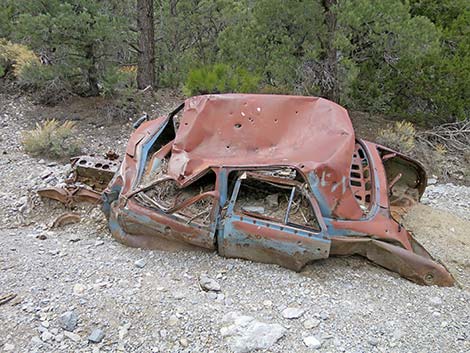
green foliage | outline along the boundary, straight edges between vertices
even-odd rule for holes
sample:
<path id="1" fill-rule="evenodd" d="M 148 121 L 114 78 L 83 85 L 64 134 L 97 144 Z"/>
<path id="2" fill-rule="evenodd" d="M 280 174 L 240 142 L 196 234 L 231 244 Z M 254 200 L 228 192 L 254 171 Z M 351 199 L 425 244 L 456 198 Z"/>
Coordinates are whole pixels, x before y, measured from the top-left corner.
<path id="1" fill-rule="evenodd" d="M 0 38 L 4 38 L 8 37 L 11 33 L 13 28 L 13 19 L 15 15 L 15 11 L 14 0 L 2 0 L 0 8 Z"/>
<path id="2" fill-rule="evenodd" d="M 114 67 L 112 67 L 105 71 L 102 78 L 101 89 L 101 94 L 106 97 L 112 97 L 117 95 L 127 89 L 135 88 L 136 72 L 134 71 L 124 70 Z"/>
<path id="3" fill-rule="evenodd" d="M 173 1 L 165 0 L 157 3 L 155 16 L 156 24 L 156 36 L 161 39 L 156 43 L 157 69 L 160 86 L 169 87 L 177 87 L 184 83 L 190 70 L 203 66 L 217 63 L 218 44 L 217 39 L 222 31 L 235 20 L 235 15 L 243 5 L 244 1 L 224 0 L 185 0 Z"/>
<path id="4" fill-rule="evenodd" d="M 25 88 L 31 89 L 38 90 L 42 89 L 47 86 L 48 82 L 52 81 L 56 76 L 54 71 L 52 67 L 35 63 L 25 66 L 21 72 L 18 78 L 19 84 Z"/>
<path id="5" fill-rule="evenodd" d="M 251 6 L 247 5 L 238 11 L 234 11 L 234 19 L 233 24 L 225 29 L 220 35 L 218 39 L 220 50 L 219 56 L 223 62 L 240 65 L 260 74 L 265 82 L 274 86 L 288 86 L 292 92 L 295 85 L 297 68 L 306 60 L 318 57 L 320 49 L 318 35 L 321 39 L 324 35 L 322 12 L 319 2 L 302 2 L 295 0 L 258 0 Z"/>
<path id="6" fill-rule="evenodd" d="M 466 10 L 458 15 L 451 23 L 446 23 L 447 28 L 441 31 L 441 39 L 438 50 L 429 52 L 418 60 L 408 59 L 400 68 L 400 74 L 408 79 L 401 84 L 398 78 L 391 82 L 395 91 L 399 91 L 392 107 L 398 113 L 403 113 L 407 116 L 418 117 L 423 122 L 433 124 L 460 119 L 467 119 L 470 115 L 470 29 L 468 25 L 470 21 L 470 10 Z"/>
<path id="7" fill-rule="evenodd" d="M 350 84 L 352 88 L 349 99 L 353 107 L 357 109 L 379 112 L 386 112 L 407 111 L 400 103 L 409 101 L 413 102 L 413 89 L 408 90 L 410 83 L 409 69 L 414 70 L 419 75 L 419 68 L 428 55 L 436 55 L 439 51 L 439 43 L 440 35 L 438 31 L 429 19 L 422 17 L 411 17 L 408 5 L 397 0 L 388 1 L 351 0 L 343 2 L 339 10 L 338 17 L 345 29 L 338 34 L 338 41 L 343 44 L 343 49 L 347 54 L 350 64 L 357 66 L 358 74 Z"/>
<path id="8" fill-rule="evenodd" d="M 75 136 L 75 124 L 71 121 L 67 121 L 62 124 L 60 124 L 57 120 L 53 119 L 40 124 L 36 124 L 36 128 L 32 130 L 24 132 L 22 142 L 24 148 L 27 153 L 33 156 L 39 156 L 51 158 L 60 159 L 71 157 L 80 153 L 81 145 L 79 141 Z"/>
<path id="9" fill-rule="evenodd" d="M 243 93 L 256 92 L 259 85 L 260 80 L 258 76 L 254 75 L 242 68 L 233 68 L 225 64 L 214 64 L 216 65 L 207 66 L 197 69 L 191 70 L 186 81 L 183 91 L 187 96 L 202 94 L 232 92 Z"/>
<path id="10" fill-rule="evenodd" d="M 440 27 L 447 27 L 464 11 L 470 9 L 470 2 L 467 0 L 410 0 L 411 9 L 410 11 L 413 16 L 424 16 Z"/>
<path id="11" fill-rule="evenodd" d="M 32 63 L 24 67 L 18 78 L 18 85 L 25 90 L 33 93 L 33 96 L 37 103 L 45 105 L 54 105 L 66 99 L 72 92 L 73 81 L 67 79 L 56 72 L 52 66 L 42 65 L 38 63 Z M 77 92 L 78 83 L 73 89 Z"/>
<path id="12" fill-rule="evenodd" d="M 11 36 L 19 41 L 25 41 L 33 48 L 43 53 L 50 63 L 55 74 L 69 83 L 75 93 L 95 95 L 99 94 L 99 84 L 103 74 L 113 64 L 109 59 L 112 54 L 122 46 L 120 35 L 124 34 L 126 29 L 125 17 L 115 17 L 113 13 L 116 3 L 112 1 L 101 2 L 92 0 L 50 0 L 46 2 L 40 2 L 32 0 L 19 1 L 16 6 L 19 14 L 14 22 L 14 31 Z M 79 85 L 74 84 L 79 81 Z"/>
<path id="13" fill-rule="evenodd" d="M 415 139 L 416 131 L 412 123 L 406 121 L 396 122 L 396 123 L 390 127 L 380 130 L 378 138 L 378 142 L 388 147 L 400 152 L 405 153 L 410 153 L 414 149 L 415 145 Z"/>
<path id="14" fill-rule="evenodd" d="M 156 73 L 159 87 L 184 88 L 185 93 L 240 91 L 259 91 L 271 93 L 317 95 L 326 94 L 328 87 L 335 87 L 339 92 L 339 103 L 353 109 L 394 115 L 422 124 L 432 124 L 470 117 L 470 2 L 466 0 L 339 0 L 330 8 L 327 1 L 269 0 L 162 0 L 155 2 Z M 133 88 L 134 73 L 122 73 L 118 67 L 135 65 L 137 58 L 136 6 L 134 0 L 47 0 L 2 0 L 0 11 L 0 36 L 12 42 L 26 45 L 48 65 L 31 64 L 19 78 L 22 87 L 38 90 L 43 97 L 37 101 L 51 102 L 68 94 L 115 96 Z M 0 60 L 4 75 L 12 71 L 12 65 Z M 335 26 L 331 26 L 329 14 L 334 16 Z"/>
<path id="15" fill-rule="evenodd" d="M 3 66 L 1 64 L 0 67 L 0 78 L 2 78 L 5 74 L 5 70 Z"/>

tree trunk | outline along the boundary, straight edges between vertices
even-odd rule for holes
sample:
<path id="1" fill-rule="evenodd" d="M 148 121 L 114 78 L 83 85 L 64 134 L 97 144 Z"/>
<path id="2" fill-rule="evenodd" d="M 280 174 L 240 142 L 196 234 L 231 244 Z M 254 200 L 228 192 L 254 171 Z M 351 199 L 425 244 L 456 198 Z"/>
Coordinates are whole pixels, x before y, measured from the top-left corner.
<path id="1" fill-rule="evenodd" d="M 338 64 L 337 55 L 337 50 L 334 43 L 337 26 L 337 20 L 333 8 L 336 4 L 338 0 L 323 0 L 322 2 L 325 12 L 325 23 L 327 32 L 324 50 L 325 56 L 325 61 L 328 78 L 327 83 L 322 89 L 322 95 L 335 102 L 339 103 L 339 89 L 338 72 L 337 68 Z"/>
<path id="2" fill-rule="evenodd" d="M 96 58 L 93 45 L 91 44 L 86 46 L 85 52 L 85 56 L 89 61 L 89 66 L 87 72 L 87 78 L 89 89 L 88 95 L 92 96 L 98 96 L 100 92 L 99 93 L 98 78 L 98 71 L 96 67 Z"/>
<path id="3" fill-rule="evenodd" d="M 155 87 L 155 72 L 154 65 L 155 67 L 154 32 L 154 11 L 153 0 L 137 0 L 137 22 L 139 34 L 139 48 L 138 59 L 137 82 L 138 89 L 144 89 L 149 86 L 153 88 Z"/>

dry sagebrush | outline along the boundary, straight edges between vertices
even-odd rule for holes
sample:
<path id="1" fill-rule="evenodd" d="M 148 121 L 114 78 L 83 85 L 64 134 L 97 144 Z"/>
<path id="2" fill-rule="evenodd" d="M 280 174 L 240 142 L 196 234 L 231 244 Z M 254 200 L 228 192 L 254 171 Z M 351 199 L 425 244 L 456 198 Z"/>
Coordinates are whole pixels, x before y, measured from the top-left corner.
<path id="1" fill-rule="evenodd" d="M 33 156 L 38 156 L 50 158 L 61 159 L 70 157 L 79 154 L 81 150 L 81 145 L 79 140 L 75 135 L 75 123 L 71 121 L 66 121 L 60 124 L 56 119 L 46 121 L 41 124 L 36 124 L 36 128 L 23 133 L 22 145 L 27 153 Z"/>

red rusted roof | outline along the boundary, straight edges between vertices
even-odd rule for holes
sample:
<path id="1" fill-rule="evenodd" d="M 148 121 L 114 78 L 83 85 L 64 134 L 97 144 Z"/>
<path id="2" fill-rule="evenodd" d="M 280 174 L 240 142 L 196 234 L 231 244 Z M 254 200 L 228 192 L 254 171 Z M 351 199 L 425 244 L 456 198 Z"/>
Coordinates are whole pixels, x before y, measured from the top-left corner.
<path id="1" fill-rule="evenodd" d="M 190 180 L 210 167 L 219 166 L 257 166 L 288 165 L 295 166 L 306 172 L 316 169 L 317 173 L 327 171 L 329 178 L 339 181 L 343 176 L 348 176 L 355 142 L 355 134 L 347 111 L 338 105 L 323 98 L 295 96 L 244 94 L 219 94 L 193 97 L 187 100 L 173 146 L 168 173 L 183 183 Z"/>

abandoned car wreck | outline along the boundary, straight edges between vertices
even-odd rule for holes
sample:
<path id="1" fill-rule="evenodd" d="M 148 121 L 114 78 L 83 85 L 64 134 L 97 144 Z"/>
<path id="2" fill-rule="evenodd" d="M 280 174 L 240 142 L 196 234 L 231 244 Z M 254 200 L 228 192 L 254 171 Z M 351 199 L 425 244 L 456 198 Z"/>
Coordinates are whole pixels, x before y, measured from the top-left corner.
<path id="1" fill-rule="evenodd" d="M 419 200 L 426 186 L 426 175 L 420 164 L 401 154 L 379 145 L 356 138 L 348 113 L 344 108 L 326 99 L 311 97 L 239 94 L 193 96 L 167 116 L 143 122 L 130 137 L 122 163 L 101 195 L 103 206 L 112 235 L 121 242 L 130 246 L 165 250 L 184 249 L 199 249 L 218 252 L 222 256 L 276 264 L 298 271 L 313 261 L 335 255 L 360 255 L 379 265 L 419 284 L 449 286 L 455 282 L 450 273 L 427 252 L 400 223 L 400 215 Z"/>

